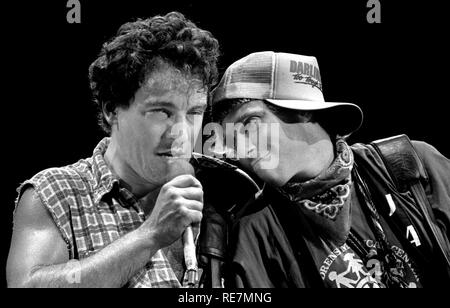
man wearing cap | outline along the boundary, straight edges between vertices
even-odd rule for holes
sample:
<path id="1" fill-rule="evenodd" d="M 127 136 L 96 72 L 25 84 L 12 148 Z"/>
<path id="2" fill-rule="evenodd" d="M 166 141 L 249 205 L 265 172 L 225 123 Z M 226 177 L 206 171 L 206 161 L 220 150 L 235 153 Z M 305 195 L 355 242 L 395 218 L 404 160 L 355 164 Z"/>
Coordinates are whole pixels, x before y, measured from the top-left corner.
<path id="1" fill-rule="evenodd" d="M 406 137 L 388 139 L 369 145 L 362 144 L 348 145 L 345 139 L 362 126 L 363 114 L 359 107 L 350 103 L 325 102 L 322 92 L 322 83 L 318 63 L 314 57 L 283 53 L 260 52 L 249 55 L 232 64 L 226 71 L 220 83 L 213 92 L 212 105 L 213 119 L 225 126 L 239 127 L 233 130 L 225 129 L 225 136 L 216 152 L 227 153 L 227 160 L 233 159 L 261 185 L 261 191 L 253 197 L 232 217 L 233 221 L 229 231 L 228 261 L 224 276 L 229 287 L 324 287 L 339 288 L 424 287 L 449 285 L 450 272 L 448 231 L 450 227 L 450 161 L 425 142 L 412 142 L 412 147 Z"/>

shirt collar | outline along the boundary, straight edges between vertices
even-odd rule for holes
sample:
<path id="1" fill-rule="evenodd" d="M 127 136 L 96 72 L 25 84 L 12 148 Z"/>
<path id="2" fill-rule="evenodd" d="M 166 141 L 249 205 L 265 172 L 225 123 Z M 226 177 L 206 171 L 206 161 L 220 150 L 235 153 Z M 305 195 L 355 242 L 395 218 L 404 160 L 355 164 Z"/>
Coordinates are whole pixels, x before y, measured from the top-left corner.
<path id="1" fill-rule="evenodd" d="M 106 151 L 110 143 L 110 138 L 106 137 L 98 144 L 94 150 L 92 160 L 93 161 L 94 185 L 94 201 L 97 205 L 107 195 L 117 197 L 120 205 L 125 208 L 129 208 L 136 200 L 130 191 L 120 185 L 120 180 L 118 176 L 114 174 L 104 158 Z"/>

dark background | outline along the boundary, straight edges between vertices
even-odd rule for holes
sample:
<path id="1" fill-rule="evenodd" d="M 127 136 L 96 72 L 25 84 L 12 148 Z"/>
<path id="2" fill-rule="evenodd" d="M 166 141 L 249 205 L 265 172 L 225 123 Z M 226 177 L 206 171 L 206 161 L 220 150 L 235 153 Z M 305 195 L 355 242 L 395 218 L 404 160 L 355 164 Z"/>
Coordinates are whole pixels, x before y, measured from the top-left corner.
<path id="1" fill-rule="evenodd" d="M 446 10 L 430 1 L 415 3 L 408 1 L 380 1 L 382 24 L 367 24 L 367 0 L 331 1 L 202 1 L 81 0 L 81 24 L 68 24 L 66 20 L 66 0 L 52 1 L 41 0 L 1 5 L 6 24 L 3 28 L 3 79 L 2 130 L 4 139 L 2 155 L 4 168 L 2 183 L 3 200 L 2 223 L 1 283 L 5 285 L 4 272 L 12 228 L 12 213 L 18 185 L 44 168 L 67 165 L 91 155 L 93 149 L 103 135 L 96 123 L 95 110 L 90 98 L 87 75 L 89 65 L 96 57 L 103 42 L 113 36 L 120 25 L 137 17 L 146 17 L 178 10 L 203 28 L 212 32 L 220 42 L 223 55 L 220 62 L 220 72 L 237 59 L 255 51 L 271 50 L 317 56 L 320 67 L 326 100 L 352 102 L 360 105 L 365 113 L 364 126 L 350 138 L 350 142 L 368 142 L 374 139 L 405 133 L 413 139 L 427 141 L 450 158 L 450 146 L 447 135 L 449 119 L 444 92 L 448 85 L 449 48 L 445 46 L 448 39 Z"/>

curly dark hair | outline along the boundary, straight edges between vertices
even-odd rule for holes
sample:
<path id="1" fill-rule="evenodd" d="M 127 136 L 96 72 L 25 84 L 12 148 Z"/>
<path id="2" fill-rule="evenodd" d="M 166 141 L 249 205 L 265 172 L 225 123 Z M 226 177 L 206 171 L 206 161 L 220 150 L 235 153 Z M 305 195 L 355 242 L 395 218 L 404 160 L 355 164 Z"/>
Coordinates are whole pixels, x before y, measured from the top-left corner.
<path id="1" fill-rule="evenodd" d="M 210 32 L 201 29 L 179 12 L 171 12 L 164 16 L 155 16 L 144 20 L 140 19 L 136 21 L 127 23 L 121 26 L 116 36 L 104 44 L 99 56 L 91 65 L 89 69 L 89 76 L 93 99 L 97 107 L 99 124 L 108 135 L 111 131 L 111 127 L 103 115 L 103 108 L 113 111 L 118 105 L 127 107 L 137 91 L 148 76 L 157 65 L 162 60 L 185 72 L 195 74 L 201 78 L 205 87 L 209 90 L 217 81 L 218 76 L 217 63 L 219 55 L 219 43 Z"/>

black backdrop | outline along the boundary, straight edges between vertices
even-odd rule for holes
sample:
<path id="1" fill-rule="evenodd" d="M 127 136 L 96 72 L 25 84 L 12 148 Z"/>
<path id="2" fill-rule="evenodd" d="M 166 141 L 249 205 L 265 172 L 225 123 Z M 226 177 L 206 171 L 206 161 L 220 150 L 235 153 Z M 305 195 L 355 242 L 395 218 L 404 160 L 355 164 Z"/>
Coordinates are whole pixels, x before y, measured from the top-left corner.
<path id="1" fill-rule="evenodd" d="M 95 59 L 103 41 L 112 36 L 121 24 L 134 18 L 166 13 L 177 9 L 202 27 L 209 30 L 219 39 L 223 55 L 220 64 L 221 72 L 234 60 L 254 51 L 273 50 L 317 56 L 320 65 L 326 99 L 330 101 L 346 101 L 359 104 L 365 112 L 365 121 L 362 129 L 351 137 L 350 142 L 367 142 L 374 139 L 405 133 L 413 139 L 426 140 L 450 158 L 450 145 L 447 140 L 448 126 L 447 98 L 443 97 L 447 86 L 448 56 L 445 10 L 432 2 L 391 1 L 381 0 L 381 24 L 367 24 L 367 0 L 339 1 L 229 1 L 201 1 L 81 0 L 81 24 L 68 24 L 66 20 L 66 0 L 52 1 L 41 0 L 2 5 L 6 24 L 3 28 L 3 94 L 3 135 L 6 140 L 2 147 L 4 171 L 2 178 L 3 206 L 2 215 L 2 252 L 1 257 L 2 281 L 11 234 L 15 192 L 18 184 L 44 168 L 65 165 L 91 155 L 93 149 L 103 135 L 96 125 L 95 110 L 90 99 L 87 76 L 88 65 Z"/>

